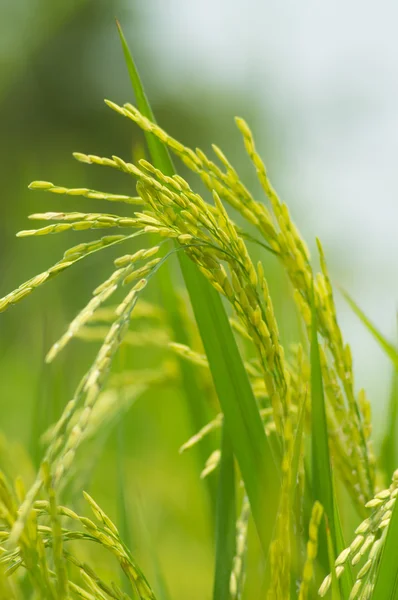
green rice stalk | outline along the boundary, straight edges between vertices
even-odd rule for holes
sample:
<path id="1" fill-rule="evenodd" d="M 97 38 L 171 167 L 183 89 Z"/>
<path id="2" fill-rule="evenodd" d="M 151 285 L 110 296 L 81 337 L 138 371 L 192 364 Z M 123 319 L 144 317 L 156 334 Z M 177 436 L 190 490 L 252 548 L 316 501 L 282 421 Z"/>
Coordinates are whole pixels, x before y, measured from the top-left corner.
<path id="1" fill-rule="evenodd" d="M 218 481 L 218 491 L 216 511 L 216 525 L 215 546 L 216 550 L 215 559 L 215 570 L 213 590 L 213 600 L 230 600 L 230 581 L 233 562 L 236 552 L 236 540 L 235 536 L 236 514 L 235 470 L 233 448 L 226 426 L 224 424 L 222 432 L 221 452 Z"/>

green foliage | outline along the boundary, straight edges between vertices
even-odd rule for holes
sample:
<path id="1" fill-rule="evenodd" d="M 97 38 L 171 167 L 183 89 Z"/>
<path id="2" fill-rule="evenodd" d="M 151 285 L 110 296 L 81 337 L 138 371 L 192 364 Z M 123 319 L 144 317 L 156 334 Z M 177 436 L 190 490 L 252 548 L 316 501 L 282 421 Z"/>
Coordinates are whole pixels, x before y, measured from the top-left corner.
<path id="1" fill-rule="evenodd" d="M 124 214 L 69 212 L 34 213 L 30 218 L 47 222 L 43 228 L 21 231 L 20 237 L 90 231 L 89 241 L 72 246 L 56 264 L 29 280 L 0 300 L 0 310 L 5 310 L 66 269 L 98 253 L 125 250 L 113 260 L 113 268 L 46 357 L 51 363 L 73 338 L 99 343 L 99 349 L 59 418 L 44 435 L 40 467 L 34 476 L 29 457 L 16 461 L 13 449 L 1 442 L 0 513 L 0 597 L 162 600 L 171 596 L 163 579 L 162 557 L 150 541 L 149 570 L 153 571 L 154 589 L 133 556 L 131 545 L 139 552 L 140 540 L 131 535 L 138 515 L 129 510 L 122 420 L 149 389 L 162 396 L 170 385 L 183 394 L 197 431 L 180 449 L 202 448 L 205 465 L 201 475 L 209 481 L 210 501 L 214 503 L 216 482 L 213 600 L 242 600 L 254 573 L 262 573 L 253 597 L 280 600 L 313 598 L 325 567 L 329 571 L 318 592 L 352 600 L 393 597 L 398 564 L 393 550 L 396 537 L 398 476 L 395 470 L 389 488 L 379 491 L 380 473 L 390 473 L 395 459 L 394 426 L 388 428 L 382 461 L 376 461 L 372 448 L 370 407 L 365 392 L 354 388 L 352 356 L 338 324 L 332 285 L 322 247 L 318 240 L 321 271 L 314 275 L 308 248 L 274 189 L 246 121 L 235 119 L 267 202 L 255 200 L 224 153 L 214 145 L 215 162 L 199 149 L 193 150 L 167 134 L 156 122 L 120 26 L 120 37 L 138 108 L 129 103 L 121 106 L 106 100 L 108 107 L 145 131 L 151 161 L 127 162 L 121 158 L 74 153 L 78 162 L 111 168 L 135 185 L 134 196 L 114 194 L 83 188 L 68 188 L 43 181 L 32 182 L 31 190 L 124 205 Z M 306 334 L 301 344 L 283 348 L 263 261 L 254 264 L 246 240 L 273 254 L 289 279 Z M 90 475 L 106 441 L 118 426 L 117 471 L 114 494 L 118 494 L 119 529 L 87 492 L 84 496 L 95 520 L 81 514 L 81 490 L 90 485 Z M 340 517 L 345 508 L 342 498 L 365 520 L 356 528 L 354 540 L 345 548 Z M 174 154 L 208 189 L 203 194 L 176 172 L 168 152 Z M 396 364 L 396 352 L 348 296 L 351 306 Z M 129 365 L 129 348 L 148 347 L 151 365 Z M 191 307 L 169 267 L 177 256 Z M 160 306 L 144 298 L 157 279 L 160 283 Z M 102 567 L 95 550 L 86 550 L 89 545 L 115 561 Z M 214 450 L 213 436 L 221 430 L 221 447 Z M 119 233 L 103 236 L 95 230 L 116 229 Z M 344 521 L 350 539 L 356 524 Z M 396 416 L 395 398 L 390 407 L 393 422 Z M 152 540 L 151 522 L 147 524 L 148 540 Z M 146 239 L 138 251 L 133 244 Z"/>

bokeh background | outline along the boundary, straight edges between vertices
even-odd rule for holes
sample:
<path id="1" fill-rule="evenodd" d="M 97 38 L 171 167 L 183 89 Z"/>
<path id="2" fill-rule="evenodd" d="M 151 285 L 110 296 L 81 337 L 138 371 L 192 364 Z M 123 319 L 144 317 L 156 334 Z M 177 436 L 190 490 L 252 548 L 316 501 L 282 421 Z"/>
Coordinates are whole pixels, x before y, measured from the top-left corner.
<path id="1" fill-rule="evenodd" d="M 258 191 L 232 120 L 236 113 L 246 118 L 252 127 L 276 188 L 287 204 L 312 250 L 316 235 L 323 240 L 334 282 L 346 288 L 385 335 L 396 339 L 396 312 L 398 293 L 398 234 L 397 169 L 398 133 L 397 4 L 386 0 L 377 3 L 339 0 L 333 3 L 243 0 L 67 0 L 1 0 L 0 9 L 0 165 L 2 196 L 0 207 L 0 296 L 58 260 L 66 248 L 83 240 L 83 234 L 17 240 L 16 231 L 31 227 L 25 216 L 38 211 L 88 209 L 87 201 L 29 192 L 26 185 L 33 179 L 46 179 L 71 187 L 87 187 L 122 193 L 128 191 L 129 181 L 110 171 L 81 166 L 71 156 L 72 151 L 129 157 L 139 148 L 140 137 L 130 124 L 104 107 L 104 96 L 120 103 L 133 99 L 113 18 L 119 17 L 133 51 L 160 124 L 185 143 L 207 149 L 215 141 L 234 160 L 247 183 Z M 199 481 L 201 453 L 178 456 L 178 448 L 195 431 L 185 400 L 177 389 L 169 388 L 144 395 L 135 405 L 124 422 L 124 470 L 130 532 L 134 551 L 151 576 L 154 548 L 172 598 L 210 598 L 213 554 L 211 511 L 206 485 Z M 40 436 L 68 400 L 95 351 L 93 347 L 76 341 L 51 367 L 43 363 L 45 353 L 112 267 L 102 254 L 56 279 L 0 317 L 0 398 L 2 447 L 23 456 L 19 443 L 29 450 L 35 463 L 40 457 Z M 338 297 L 339 315 L 346 337 L 353 347 L 357 384 L 367 389 L 374 408 L 376 445 L 382 431 L 391 375 L 388 361 L 343 301 Z M 99 502 L 115 517 L 118 504 L 116 451 L 120 432 L 113 432 L 104 447 L 90 483 Z M 274 262 L 267 264 L 284 340 L 289 341 L 295 327 L 286 282 Z M 151 364 L 152 356 L 136 356 L 138 365 Z"/>

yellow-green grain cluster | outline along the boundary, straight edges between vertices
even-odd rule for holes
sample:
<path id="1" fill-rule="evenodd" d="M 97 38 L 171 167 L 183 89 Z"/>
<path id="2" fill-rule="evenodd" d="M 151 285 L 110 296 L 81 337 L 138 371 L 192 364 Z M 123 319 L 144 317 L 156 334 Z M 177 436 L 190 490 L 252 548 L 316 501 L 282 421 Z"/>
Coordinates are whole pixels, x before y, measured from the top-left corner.
<path id="1" fill-rule="evenodd" d="M 349 561 L 354 566 L 362 564 L 359 570 L 349 600 L 360 598 L 364 600 L 370 599 L 374 586 L 377 566 L 392 514 L 398 492 L 398 471 L 395 471 L 392 482 L 389 488 L 377 493 L 375 497 L 366 504 L 366 508 L 371 510 L 370 516 L 357 527 L 355 531 L 356 536 L 351 544 L 337 558 L 335 564 L 335 572 L 338 579 L 342 574 L 344 569 Z M 331 584 L 332 578 L 330 574 L 324 579 L 319 591 L 320 596 L 325 596 Z"/>
<path id="2" fill-rule="evenodd" d="M 305 600 L 310 597 L 309 593 L 314 574 L 314 564 L 318 551 L 318 536 L 321 520 L 323 516 L 323 507 L 316 501 L 312 509 L 311 518 L 309 526 L 309 538 L 307 544 L 307 557 L 305 562 L 299 594 L 299 600 Z"/>
<path id="3" fill-rule="evenodd" d="M 284 204 L 275 192 L 245 120 L 235 119 L 268 204 L 254 198 L 222 151 L 213 145 L 216 163 L 199 149 L 187 148 L 130 105 L 119 106 L 106 100 L 108 106 L 160 140 L 198 176 L 212 194 L 200 195 L 181 175 L 168 176 L 143 158 L 135 165 L 121 158 L 75 153 L 77 161 L 113 168 L 132 179 L 137 192 L 132 197 L 81 188 L 69 188 L 42 181 L 32 182 L 30 189 L 125 204 L 131 211 L 128 217 L 105 213 L 51 212 L 31 214 L 30 219 L 51 222 L 40 228 L 21 231 L 19 237 L 116 228 L 119 232 L 72 246 L 54 266 L 27 281 L 0 300 L 0 312 L 23 299 L 48 280 L 93 253 L 123 244 L 124 250 L 115 261 L 106 280 L 96 287 L 89 302 L 72 320 L 63 336 L 51 347 L 46 360 L 53 360 L 72 338 L 101 342 L 99 351 L 58 420 L 43 437 L 46 445 L 41 466 L 27 493 L 19 479 L 13 487 L 4 476 L 0 476 L 0 594 L 16 597 L 10 575 L 25 569 L 37 598 L 133 598 L 106 580 L 69 549 L 69 541 L 97 542 L 115 556 L 131 585 L 133 594 L 143 600 L 156 600 L 151 587 L 125 547 L 114 524 L 89 495 L 85 495 L 95 522 L 57 503 L 76 463 L 79 447 L 100 435 L 105 421 L 114 422 L 149 386 L 179 385 L 181 374 L 176 358 L 186 361 L 210 383 L 210 365 L 196 334 L 189 340 L 173 340 L 163 309 L 143 300 L 144 290 L 159 269 L 178 252 L 185 253 L 229 306 L 230 322 L 242 350 L 244 366 L 280 478 L 278 486 L 279 505 L 269 555 L 269 584 L 266 596 L 269 600 L 310 599 L 316 572 L 319 530 L 324 508 L 312 498 L 311 479 L 306 470 L 311 414 L 311 364 L 307 341 L 311 341 L 312 308 L 315 312 L 320 343 L 320 360 L 325 396 L 330 453 L 336 479 L 344 484 L 359 514 L 372 514 L 357 528 L 355 541 L 337 557 L 334 567 L 337 581 L 349 562 L 354 566 L 367 558 L 357 574 L 350 598 L 370 599 L 378 563 L 398 490 L 397 471 L 389 489 L 375 495 L 376 464 L 372 449 L 370 405 L 364 390 L 355 390 L 351 351 L 339 328 L 332 285 L 321 243 L 317 241 L 321 271 L 314 274 L 308 249 Z M 231 206 L 261 236 L 260 244 L 273 254 L 287 273 L 295 300 L 309 338 L 286 350 L 282 345 L 263 262 L 253 263 L 247 241 L 254 238 L 232 220 L 225 206 Z M 229 581 L 229 593 L 234 600 L 243 598 L 246 571 L 250 504 L 245 489 L 236 528 L 236 549 Z M 156 347 L 168 357 L 156 370 L 111 373 L 112 362 L 122 344 Z M 217 433 L 227 418 L 217 406 L 211 419 L 181 447 L 181 453 Z M 213 449 L 203 469 L 200 477 L 212 476 L 221 462 L 221 450 Z M 333 581 L 329 574 L 318 592 L 324 597 Z M 146 240 L 140 249 L 132 253 L 130 243 L 140 237 Z M 310 530 L 306 550 L 299 551 L 303 531 Z M 136 315 L 143 319 L 147 328 L 138 331 L 133 328 Z M 292 596 L 293 578 L 298 576 L 298 595 Z M 310 516 L 304 514 L 307 506 L 313 507 Z M 122 301 L 114 300 L 124 289 Z"/>
<path id="4" fill-rule="evenodd" d="M 81 515 L 66 507 L 59 505 L 51 481 L 50 471 L 47 463 L 43 463 L 42 471 L 47 499 L 36 501 L 30 511 L 26 525 L 18 546 L 14 549 L 9 548 L 9 536 L 17 515 L 17 503 L 21 501 L 24 493 L 21 481 L 16 481 L 14 491 L 1 473 L 0 480 L 0 536 L 2 543 L 0 550 L 0 563 L 8 575 L 25 571 L 30 579 L 38 598 L 60 600 L 75 597 L 93 600 L 100 598 L 122 600 L 132 599 L 137 597 L 141 600 L 156 600 L 154 593 L 144 575 L 121 540 L 119 533 L 113 522 L 91 497 L 86 492 L 84 495 L 96 521 Z M 101 578 L 91 566 L 81 560 L 73 551 L 72 541 L 84 543 L 95 543 L 114 556 L 130 583 L 131 594 L 124 593 L 115 582 L 108 583 Z M 14 598 L 13 591 L 18 588 L 8 585 L 3 572 L 1 586 L 11 594 L 3 598 Z"/>

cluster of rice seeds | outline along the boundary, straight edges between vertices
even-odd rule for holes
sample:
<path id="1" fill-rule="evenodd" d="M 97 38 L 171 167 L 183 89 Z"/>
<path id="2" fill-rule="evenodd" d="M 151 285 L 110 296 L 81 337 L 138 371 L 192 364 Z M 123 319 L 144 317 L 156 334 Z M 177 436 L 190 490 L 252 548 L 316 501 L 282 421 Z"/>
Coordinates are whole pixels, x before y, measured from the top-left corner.
<path id="1" fill-rule="evenodd" d="M 62 529 L 57 507 L 56 493 L 52 486 L 50 469 L 48 463 L 43 463 L 42 468 L 42 473 L 44 485 L 49 501 L 49 510 L 51 522 L 52 534 L 52 539 L 53 561 L 55 567 L 57 599 L 61 600 L 69 596 L 68 591 L 69 589 L 66 563 L 63 552 Z"/>
<path id="2" fill-rule="evenodd" d="M 130 283 L 133 279 L 141 277 L 149 273 L 154 266 L 161 260 L 156 259 L 145 264 L 139 271 L 134 269 L 133 265 L 137 262 L 148 259 L 158 252 L 160 246 L 156 246 L 146 250 L 142 248 L 133 255 L 126 255 L 115 260 L 116 270 L 112 272 L 109 278 L 94 290 L 93 297 L 83 309 L 69 325 L 66 332 L 52 347 L 46 357 L 46 362 L 51 362 L 73 337 L 77 335 L 84 325 L 91 319 L 94 314 L 109 298 L 118 288 L 121 283 L 126 284 Z"/>
<path id="3" fill-rule="evenodd" d="M 8 577 L 22 565 L 26 567 L 33 588 L 40 598 L 47 598 L 56 600 L 57 596 L 55 587 L 51 579 L 43 542 L 39 534 L 35 512 L 31 511 L 26 521 L 24 531 L 20 538 L 19 545 L 16 549 L 0 548 L 0 563 L 6 567 Z M 0 473 L 0 511 L 1 537 L 8 543 L 10 531 L 16 521 L 18 513 L 18 502 L 22 502 L 24 494 L 22 482 L 18 479 L 15 484 L 15 490 L 13 490 L 6 480 L 3 473 Z"/>
<path id="4" fill-rule="evenodd" d="M 367 444 L 362 419 L 369 422 L 365 415 L 361 414 L 353 389 L 352 362 L 349 347 L 344 344 L 337 320 L 332 289 L 322 248 L 318 242 L 321 260 L 322 274 L 317 277 L 316 284 L 316 305 L 320 323 L 320 331 L 327 342 L 333 358 L 335 367 L 344 390 L 349 406 L 349 419 L 353 421 L 351 444 L 355 447 L 359 447 L 360 456 L 355 462 L 355 474 L 365 498 L 370 498 L 373 488 L 373 473 L 371 467 L 374 461 L 370 448 Z M 298 232 L 291 220 L 286 206 L 280 202 L 268 179 L 266 170 L 255 149 L 252 135 L 246 124 L 240 120 L 238 125 L 243 135 L 247 150 L 256 168 L 262 186 L 271 203 L 274 214 L 280 229 L 278 238 L 279 244 L 279 256 L 285 267 L 294 286 L 305 320 L 309 325 L 312 288 L 312 274 L 309 262 L 309 255 L 305 245 Z"/>
<path id="5" fill-rule="evenodd" d="M 349 561 L 353 565 L 358 565 L 367 555 L 367 559 L 358 573 L 349 600 L 368 600 L 371 596 L 374 584 L 374 579 L 378 562 L 390 521 L 393 509 L 398 493 L 398 470 L 394 473 L 391 486 L 387 489 L 380 492 L 366 504 L 366 508 L 373 509 L 371 515 L 356 528 L 355 532 L 356 536 L 350 546 L 341 552 L 335 562 L 335 573 L 338 579 Z M 319 590 L 319 595 L 323 597 L 327 594 L 332 580 L 331 573 L 324 580 Z"/>
<path id="6" fill-rule="evenodd" d="M 122 302 L 116 309 L 116 318 L 108 332 L 94 362 L 81 381 L 72 400 L 67 404 L 53 431 L 53 437 L 44 456 L 44 462 L 48 462 L 54 472 L 54 484 L 58 486 L 64 474 L 72 464 L 77 450 L 83 439 L 91 414 L 108 374 L 114 356 L 121 344 L 129 328 L 131 313 L 136 305 L 139 293 L 146 287 L 147 279 L 142 278 L 132 287 Z M 23 531 L 32 505 L 42 486 L 42 477 L 39 473 L 34 484 L 29 491 L 20 508 L 18 518 L 14 525 L 11 537 L 12 543 L 16 544 Z M 68 432 L 68 426 L 79 407 L 83 402 L 83 409 L 76 424 Z M 160 259 L 148 262 L 143 268 L 147 274 L 155 269 Z M 128 265 L 128 269 L 133 268 L 134 262 L 131 256 L 122 258 Z M 131 276 L 135 271 L 131 271 L 123 280 L 131 284 Z"/>
<path id="7" fill-rule="evenodd" d="M 240 212 L 248 221 L 256 226 L 283 263 L 295 289 L 295 298 L 305 320 L 309 326 L 313 276 L 309 261 L 309 252 L 290 216 L 286 205 L 281 203 L 269 180 L 265 167 L 256 150 L 252 134 L 246 123 L 241 119 L 235 120 L 242 134 L 247 151 L 255 167 L 261 184 L 271 204 L 272 215 L 263 204 L 255 201 L 247 190 L 241 183 L 236 172 L 220 149 L 213 147 L 225 170 L 221 169 L 200 150 L 194 151 L 184 146 L 142 115 L 131 103 L 121 107 L 111 102 L 105 101 L 112 109 L 135 122 L 145 131 L 153 133 L 164 143 L 192 170 L 199 175 L 208 188 Z M 352 452 L 351 476 L 349 480 L 345 476 L 345 481 L 355 487 L 353 494 L 357 495 L 360 489 L 361 499 L 367 500 L 372 496 L 374 480 L 374 459 L 372 449 L 368 439 L 370 431 L 369 406 L 367 402 L 358 402 L 353 390 L 352 363 L 348 345 L 344 344 L 337 321 L 332 291 L 322 250 L 320 247 L 322 270 L 322 274 L 318 275 L 315 286 L 316 304 L 320 326 L 320 332 L 325 339 L 333 359 L 335 369 L 349 408 L 343 408 L 346 415 L 345 422 L 353 425 L 348 429 L 349 441 L 348 447 L 359 448 Z M 330 424 L 341 423 L 341 405 L 339 397 L 336 406 L 337 417 Z M 275 417 L 279 431 L 281 432 L 280 406 L 275 402 Z M 328 396 L 332 412 L 334 409 L 334 397 Z M 334 434 L 339 436 L 340 426 Z"/>
<path id="8" fill-rule="evenodd" d="M 150 585 L 121 540 L 117 529 L 111 520 L 88 494 L 84 494 L 98 523 L 79 515 L 67 507 L 57 505 L 55 492 L 52 486 L 49 465 L 44 462 L 42 469 L 44 485 L 48 500 L 36 501 L 30 513 L 28 523 L 21 537 L 19 546 L 14 550 L 0 549 L 0 567 L 5 566 L 8 577 L 21 566 L 27 571 L 38 597 L 53 600 L 62 600 L 70 597 L 70 591 L 85 600 L 104 599 L 127 600 L 131 597 L 121 591 L 115 583 L 108 584 L 99 577 L 92 568 L 65 549 L 65 542 L 73 540 L 89 541 L 98 543 L 113 554 L 128 578 L 135 592 L 141 600 L 156 600 Z M 7 541 L 17 513 L 17 499 L 5 479 L 0 473 L 0 537 Z M 78 568 L 86 589 L 68 579 L 66 563 L 70 563 Z M 83 531 L 61 527 L 61 518 L 66 518 L 74 521 L 83 526 Z M 46 548 L 51 549 L 55 571 L 48 567 Z M 17 487 L 17 496 L 23 494 L 23 488 L 20 482 Z M 51 527 L 39 523 L 43 520 L 46 524 L 50 518 Z M 6 598 L 12 598 L 11 594 Z"/>
<path id="9" fill-rule="evenodd" d="M 277 428 L 281 430 L 284 418 L 288 411 L 289 399 L 287 377 L 283 351 L 279 343 L 279 335 L 268 290 L 261 266 L 256 271 L 252 263 L 243 240 L 239 237 L 232 223 L 229 219 L 218 197 L 214 195 L 218 215 L 208 208 L 202 199 L 196 200 L 198 204 L 196 222 L 191 217 L 191 226 L 195 228 L 188 239 L 176 219 L 173 224 L 174 229 L 178 224 L 178 240 L 211 284 L 231 302 L 241 322 L 256 346 L 263 367 L 266 386 L 269 392 L 274 409 Z M 160 222 L 164 218 L 164 211 L 160 211 L 161 203 L 154 201 L 149 190 L 138 187 L 139 192 L 147 202 L 155 205 L 158 211 L 157 218 Z M 168 211 L 165 225 L 170 226 L 170 211 Z M 221 261 L 225 261 L 228 265 L 229 275 Z M 204 234 L 202 221 L 206 221 L 206 230 Z M 193 211 L 194 204 L 189 207 L 191 216 Z M 152 189 L 152 194 L 157 193 Z"/>
<path id="10" fill-rule="evenodd" d="M 137 220 L 131 217 L 124 217 L 102 213 L 57 212 L 30 214 L 30 219 L 47 220 L 61 221 L 38 229 L 20 231 L 17 235 L 21 237 L 46 235 L 54 233 L 59 233 L 70 230 L 81 231 L 89 229 L 114 228 L 137 228 Z M 18 302 L 27 296 L 35 289 L 82 258 L 92 253 L 114 244 L 130 239 L 131 236 L 122 234 L 106 236 L 92 242 L 79 244 L 67 250 L 61 260 L 47 270 L 32 278 L 4 297 L 0 299 L 0 313 L 10 306 Z M 70 189 L 54 185 L 50 182 L 36 181 L 29 184 L 31 189 L 73 196 L 81 196 L 115 202 L 120 202 L 135 206 L 142 204 L 142 200 L 138 197 L 112 194 L 81 188 L 74 188 Z"/>
<path id="11" fill-rule="evenodd" d="M 354 391 L 353 370 L 351 351 L 349 345 L 345 344 L 338 324 L 332 287 L 323 250 L 319 240 L 317 240 L 322 272 L 318 275 L 316 283 L 321 321 L 323 335 L 334 361 L 334 368 L 343 387 L 349 408 L 349 420 L 352 424 L 350 432 L 350 445 L 354 450 L 353 456 L 357 478 L 365 501 L 371 497 L 374 491 L 374 466 L 375 460 L 369 439 L 371 431 L 370 418 L 370 405 L 363 393 L 357 398 Z"/>
<path id="12" fill-rule="evenodd" d="M 92 529 L 92 523 L 87 524 L 86 520 L 82 521 L 82 517 L 79 518 L 82 523 L 98 541 L 112 552 L 119 562 L 123 570 L 131 582 L 136 592 L 141 600 L 156 600 L 155 596 L 147 580 L 142 572 L 132 559 L 130 553 L 126 548 L 121 540 L 117 529 L 110 519 L 86 492 L 84 495 L 89 505 L 97 520 L 101 523 L 101 527 L 96 526 L 95 530 Z"/>
<path id="13" fill-rule="evenodd" d="M 353 392 L 352 369 L 348 347 L 343 344 L 341 333 L 337 322 L 330 281 L 327 275 L 325 260 L 321 260 L 323 271 L 323 280 L 328 293 L 323 295 L 319 290 L 319 278 L 317 278 L 316 293 L 316 303 L 320 324 L 320 331 L 328 343 L 334 360 L 334 364 L 339 366 L 338 374 L 347 398 L 350 411 L 347 420 L 353 422 L 352 433 L 349 446 L 360 448 L 352 469 L 355 479 L 362 492 L 364 499 L 368 499 L 371 495 L 373 487 L 372 473 L 369 466 L 373 460 L 365 439 L 362 420 Z M 312 272 L 309 263 L 309 255 L 305 245 L 290 218 L 287 207 L 280 202 L 268 179 L 264 165 L 256 152 L 252 135 L 246 124 L 241 121 L 239 123 L 249 155 L 254 163 L 261 183 L 266 194 L 270 200 L 274 214 L 280 229 L 278 237 L 279 247 L 278 255 L 285 267 L 295 289 L 295 296 L 307 325 L 310 325 L 310 309 L 312 289 Z M 334 410 L 334 397 L 329 397 L 331 410 Z M 325 310 L 324 301 L 327 296 L 328 302 Z M 340 412 L 341 402 L 336 411 Z"/>
<path id="14" fill-rule="evenodd" d="M 278 430 L 282 432 L 284 415 L 288 413 L 289 393 L 283 351 L 279 343 L 279 336 L 266 283 L 261 268 L 257 272 L 252 263 L 245 245 L 227 214 L 215 189 L 213 191 L 215 207 L 208 204 L 197 194 L 193 192 L 187 182 L 178 176 L 167 177 L 144 160 L 140 161 L 140 168 L 130 164 L 115 156 L 111 159 L 90 155 L 83 155 L 79 153 L 74 156 L 82 162 L 113 167 L 128 173 L 138 179 L 137 190 L 144 203 L 151 209 L 134 215 L 146 232 L 156 233 L 169 238 L 176 238 L 212 285 L 232 303 L 241 321 L 254 341 L 263 363 L 266 381 L 275 413 L 275 419 Z M 227 263 L 230 273 L 229 277 L 223 263 Z"/>
<path id="15" fill-rule="evenodd" d="M 136 220 L 132 218 L 120 217 L 116 215 L 112 215 L 97 213 L 62 213 L 49 212 L 45 213 L 36 213 L 29 216 L 30 219 L 45 220 L 54 220 L 62 222 L 54 223 L 38 229 L 23 230 L 17 233 L 17 237 L 24 237 L 39 236 L 57 233 L 62 233 L 69 230 L 76 231 L 83 231 L 91 229 L 107 229 L 116 227 L 121 228 L 130 228 L 136 226 Z"/>
<path id="16" fill-rule="evenodd" d="M 271 582 L 268 594 L 269 600 L 282 600 L 289 597 L 292 555 L 292 498 L 294 494 L 294 487 L 297 483 L 292 470 L 295 451 L 295 440 L 293 420 L 290 416 L 286 420 L 284 426 L 284 446 L 285 450 L 281 466 L 282 476 L 282 481 L 280 497 L 280 501 L 275 530 L 275 536 L 270 549 L 271 573 Z"/>
<path id="17" fill-rule="evenodd" d="M 137 301 L 138 295 L 146 286 L 147 280 L 142 278 L 132 288 L 117 309 L 118 317 L 112 325 L 100 349 L 94 362 L 84 380 L 82 391 L 84 399 L 84 408 L 78 422 L 74 427 L 63 444 L 63 448 L 57 461 L 55 472 L 55 481 L 59 482 L 65 470 L 69 468 L 73 461 L 77 449 L 84 435 L 93 408 L 107 376 L 114 356 L 120 346 L 129 327 L 131 313 Z M 75 409 L 74 405 L 72 409 L 67 407 L 67 420 L 69 421 Z M 59 436 L 55 443 L 60 444 L 61 436 Z"/>
<path id="18" fill-rule="evenodd" d="M 124 195 L 119 195 L 96 191 L 84 188 L 67 188 L 55 185 L 53 183 L 44 181 L 34 181 L 29 186 L 30 189 L 50 192 L 60 195 L 81 196 L 92 199 L 104 200 L 112 202 L 120 202 L 132 205 L 140 205 L 142 201 L 137 197 L 132 197 Z M 35 215 L 30 218 L 37 218 Z M 50 215 L 55 213 L 46 213 Z"/>
<path id="19" fill-rule="evenodd" d="M 147 119 L 131 104 L 126 104 L 123 108 L 112 102 L 106 101 L 107 105 L 117 112 L 129 118 L 139 125 L 143 130 L 153 133 L 164 143 L 193 171 L 199 175 L 205 184 L 211 191 L 215 190 L 220 197 L 242 213 L 247 220 L 256 226 L 262 226 L 271 237 L 275 231 L 266 209 L 255 201 L 240 180 L 238 175 L 223 153 L 217 146 L 212 145 L 214 152 L 225 168 L 225 173 L 200 150 L 193 151 L 174 139 L 158 126 Z M 272 245 L 277 251 L 278 245 L 275 237 Z"/>
<path id="20" fill-rule="evenodd" d="M 352 441 L 352 433 L 353 425 L 349 420 L 344 404 L 342 392 L 332 369 L 328 366 L 325 349 L 321 345 L 320 354 L 325 395 L 327 400 L 326 404 L 329 438 L 333 463 L 339 470 L 339 474 L 360 514 L 364 514 L 365 510 L 364 506 L 366 501 L 364 493 L 358 482 L 357 475 L 353 481 L 353 464 L 358 461 L 359 454 L 357 449 L 353 448 Z M 290 365 L 290 373 L 292 381 L 293 407 L 301 405 L 295 394 L 302 395 L 308 389 L 310 380 L 310 363 L 301 345 L 299 345 L 293 349 L 294 362 Z M 355 470 L 354 475 L 358 472 Z"/>
<path id="21" fill-rule="evenodd" d="M 256 150 L 250 129 L 241 118 L 236 121 L 272 210 L 254 200 L 221 150 L 212 146 L 223 168 L 214 163 L 200 149 L 192 150 L 185 147 L 143 116 L 130 103 L 121 107 L 107 101 L 110 107 L 158 137 L 198 175 L 213 194 L 214 207 L 193 191 L 181 176 L 168 177 L 145 160 L 135 166 L 115 156 L 110 158 L 74 153 L 75 158 L 84 163 L 111 167 L 133 176 L 137 182 L 138 197 L 115 195 L 82 188 L 69 189 L 46 182 L 32 182 L 31 188 L 59 194 L 84 197 L 143 206 L 142 210 L 129 217 L 96 213 L 47 213 L 30 215 L 34 219 L 57 221 L 40 229 L 21 232 L 21 236 L 50 234 L 65 231 L 117 227 L 140 229 L 135 234 L 109 236 L 70 248 L 59 263 L 24 284 L 0 301 L 0 311 L 20 300 L 51 277 L 91 253 L 146 233 L 156 234 L 175 241 L 199 268 L 214 288 L 229 300 L 239 319 L 233 323 L 238 334 L 253 342 L 258 359 L 245 365 L 256 397 L 267 405 L 262 410 L 267 434 L 276 431 L 282 444 L 282 492 L 280 509 L 271 558 L 274 564 L 272 589 L 282 596 L 288 594 L 290 565 L 290 491 L 294 482 L 290 473 L 298 408 L 304 406 L 308 385 L 307 370 L 300 371 L 306 362 L 302 348 L 296 367 L 292 368 L 285 358 L 262 265 L 254 267 L 241 234 L 226 212 L 223 201 L 238 210 L 247 221 L 256 227 L 283 264 L 293 285 L 296 302 L 308 327 L 311 321 L 312 290 L 315 289 L 315 302 L 320 331 L 325 343 L 321 356 L 327 403 L 328 422 L 334 461 L 353 498 L 361 506 L 373 495 L 374 461 L 370 440 L 370 408 L 364 392 L 355 397 L 350 349 L 344 342 L 337 321 L 332 289 L 322 248 L 318 243 L 322 271 L 314 280 L 307 248 L 291 219 L 287 206 L 281 203 L 269 180 L 266 169 Z M 137 296 L 162 259 L 156 258 L 136 268 L 135 262 L 149 259 L 159 247 L 120 257 L 115 262 L 116 271 L 95 290 L 93 298 L 72 322 L 67 331 L 49 352 L 50 361 L 74 335 L 88 335 L 85 326 L 102 317 L 106 323 L 112 323 L 108 332 L 100 331 L 103 343 L 94 363 L 83 379 L 56 426 L 44 459 L 44 468 L 24 499 L 11 527 L 10 543 L 16 543 L 26 535 L 31 523 L 31 507 L 45 479 L 48 493 L 53 498 L 46 467 L 53 475 L 54 486 L 58 486 L 74 459 L 76 451 L 82 441 L 114 355 L 125 338 Z M 113 313 L 101 306 L 121 284 L 129 285 L 138 281 Z M 319 509 L 314 507 L 308 550 L 309 570 L 316 553 L 316 530 Z M 207 367 L 206 358 L 187 347 L 174 345 L 174 351 L 197 365 Z M 220 414 L 182 447 L 190 447 L 221 425 L 222 418 Z M 211 472 L 219 465 L 219 449 L 208 458 L 202 477 Z M 94 595 L 106 590 L 85 571 Z M 60 533 L 52 512 L 52 529 L 55 537 Z M 302 465 L 299 460 L 298 482 L 302 493 Z M 362 569 L 359 582 L 369 578 L 369 572 Z M 305 575 L 302 586 L 305 598 L 307 580 Z M 48 569 L 43 566 L 47 579 L 51 582 Z M 153 598 L 144 591 L 142 598 Z"/>
<path id="22" fill-rule="evenodd" d="M 96 252 L 105 248 L 125 241 L 138 234 L 134 234 L 131 236 L 120 235 L 106 236 L 93 242 L 83 243 L 68 249 L 64 254 L 63 258 L 47 270 L 39 274 L 20 285 L 19 287 L 4 297 L 0 299 L 0 312 L 4 311 L 24 298 L 29 295 L 37 288 L 47 281 L 70 267 L 78 261 L 94 252 Z"/>

